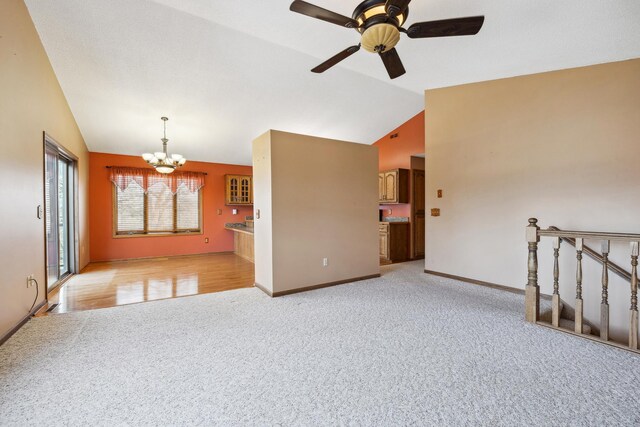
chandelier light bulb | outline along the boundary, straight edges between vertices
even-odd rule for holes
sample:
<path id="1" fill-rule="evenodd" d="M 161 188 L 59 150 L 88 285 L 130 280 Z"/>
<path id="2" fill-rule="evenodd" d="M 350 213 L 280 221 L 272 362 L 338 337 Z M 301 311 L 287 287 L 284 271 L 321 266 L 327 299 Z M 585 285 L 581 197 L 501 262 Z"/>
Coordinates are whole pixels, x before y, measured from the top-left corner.
<path id="1" fill-rule="evenodd" d="M 164 174 L 168 174 L 173 172 L 175 168 L 171 166 L 161 165 L 160 165 L 156 167 L 156 170 L 160 173 Z"/>

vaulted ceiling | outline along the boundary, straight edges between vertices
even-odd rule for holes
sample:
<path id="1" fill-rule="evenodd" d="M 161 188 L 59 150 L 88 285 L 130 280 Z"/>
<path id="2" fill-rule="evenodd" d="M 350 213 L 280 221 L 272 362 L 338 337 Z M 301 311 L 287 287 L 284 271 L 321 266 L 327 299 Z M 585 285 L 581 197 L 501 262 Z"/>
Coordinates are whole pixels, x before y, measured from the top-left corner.
<path id="1" fill-rule="evenodd" d="M 397 47 L 408 74 L 390 81 L 378 57 L 362 50 L 323 74 L 312 74 L 309 70 L 331 56 L 359 41 L 358 32 L 289 12 L 290 0 L 240 0 L 226 1 L 196 0 L 25 0 L 88 147 L 92 151 L 134 155 L 159 150 L 163 115 L 170 117 L 168 125 L 169 149 L 193 160 L 241 164 L 251 164 L 251 140 L 270 128 L 370 144 L 424 108 L 423 91 L 427 89 L 640 57 L 640 3 L 636 0 L 600 1 L 568 0 L 412 0 L 407 24 L 422 21 L 485 14 L 485 25 L 477 36 L 417 40 L 403 37 Z M 359 0 L 311 0 L 319 6 L 350 16 Z"/>

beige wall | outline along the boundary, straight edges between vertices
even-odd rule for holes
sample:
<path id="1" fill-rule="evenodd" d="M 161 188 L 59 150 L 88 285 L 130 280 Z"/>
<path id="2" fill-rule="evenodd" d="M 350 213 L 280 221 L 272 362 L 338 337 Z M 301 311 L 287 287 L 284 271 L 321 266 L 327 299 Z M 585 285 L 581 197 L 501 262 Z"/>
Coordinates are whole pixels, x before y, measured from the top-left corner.
<path id="1" fill-rule="evenodd" d="M 2 274 L 0 281 L 0 338 L 27 316 L 35 295 L 35 288 L 26 289 L 26 277 L 33 273 L 40 285 L 39 303 L 45 299 L 44 221 L 36 218 L 36 207 L 43 204 L 43 130 L 79 158 L 80 178 L 79 198 L 80 265 L 85 266 L 89 258 L 87 200 L 88 154 L 87 149 L 56 78 L 25 5 L 22 0 L 5 0 L 0 15 L 0 138 L 2 151 L 5 162 L 0 171 L 2 206 L 0 210 L 0 270 Z"/>
<path id="2" fill-rule="evenodd" d="M 378 151 L 375 147 L 276 131 L 271 131 L 253 142 L 255 210 L 260 209 L 260 219 L 255 220 L 256 268 L 256 282 L 275 293 L 322 284 L 379 274 L 377 178 L 378 168 Z M 323 258 L 328 258 L 328 266 L 323 268 Z"/>
<path id="3" fill-rule="evenodd" d="M 441 208 L 441 217 L 426 217 L 426 269 L 522 288 L 526 281 L 526 244 L 523 231 L 529 217 L 537 217 L 543 227 L 554 225 L 566 229 L 599 231 L 640 232 L 640 60 L 621 62 L 426 91 L 426 140 L 427 208 Z M 598 319 L 600 269 L 588 258 L 585 262 L 585 303 L 589 319 Z M 619 332 L 628 319 L 629 286 L 614 276 L 611 291 L 615 324 Z M 575 252 L 566 247 L 561 252 L 562 261 L 561 296 L 570 302 L 575 295 Z M 540 252 L 542 293 L 552 293 L 551 270 L 552 251 L 548 242 L 544 242 Z M 615 245 L 613 258 L 630 271 L 629 252 L 626 246 Z M 444 198 L 436 199 L 436 189 L 444 189 Z M 586 242 L 598 250 L 598 242 Z"/>

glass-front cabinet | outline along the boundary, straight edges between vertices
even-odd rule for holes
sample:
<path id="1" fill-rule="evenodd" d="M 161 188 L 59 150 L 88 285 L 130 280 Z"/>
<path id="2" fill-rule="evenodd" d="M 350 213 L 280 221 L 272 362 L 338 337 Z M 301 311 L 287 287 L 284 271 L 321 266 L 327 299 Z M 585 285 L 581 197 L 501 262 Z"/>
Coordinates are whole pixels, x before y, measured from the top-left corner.
<path id="1" fill-rule="evenodd" d="M 252 177 L 245 175 L 225 175 L 226 185 L 226 193 L 225 201 L 226 205 L 253 205 Z"/>

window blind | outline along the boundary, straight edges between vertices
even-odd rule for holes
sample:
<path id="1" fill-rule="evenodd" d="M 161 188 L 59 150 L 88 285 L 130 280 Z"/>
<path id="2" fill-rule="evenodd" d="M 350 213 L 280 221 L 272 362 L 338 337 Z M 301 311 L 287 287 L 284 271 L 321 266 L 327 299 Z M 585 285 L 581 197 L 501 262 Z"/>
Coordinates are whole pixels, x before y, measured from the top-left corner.
<path id="1" fill-rule="evenodd" d="M 137 183 L 132 183 L 124 191 L 116 187 L 117 192 L 116 196 L 117 200 L 117 233 L 144 233 L 144 190 Z"/>
<path id="2" fill-rule="evenodd" d="M 174 196 L 166 185 L 161 183 L 157 183 L 149 187 L 147 194 L 147 207 L 148 211 L 147 215 L 148 229 L 149 232 L 174 232 L 174 223 L 173 219 L 174 213 Z"/>
<path id="3" fill-rule="evenodd" d="M 180 186 L 176 195 L 177 199 L 177 230 L 194 230 L 199 229 L 200 213 L 200 209 L 199 192 L 192 192 L 185 186 Z"/>

